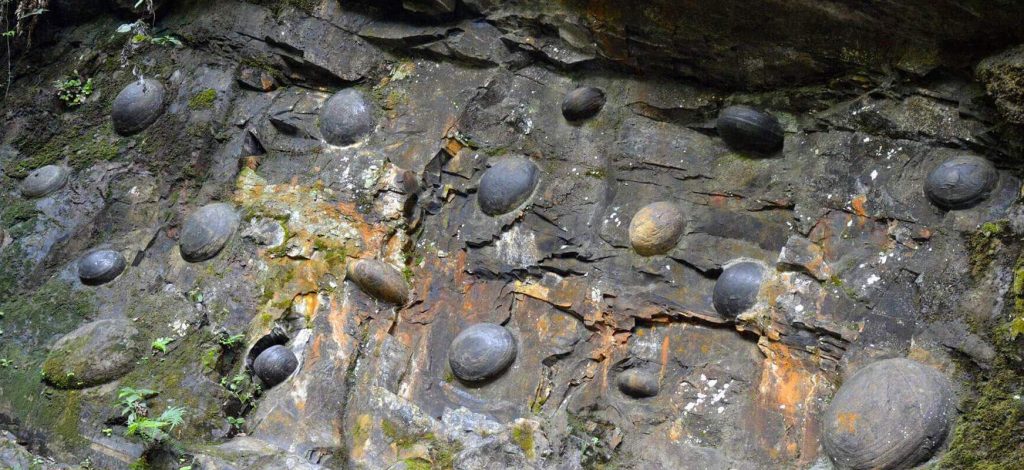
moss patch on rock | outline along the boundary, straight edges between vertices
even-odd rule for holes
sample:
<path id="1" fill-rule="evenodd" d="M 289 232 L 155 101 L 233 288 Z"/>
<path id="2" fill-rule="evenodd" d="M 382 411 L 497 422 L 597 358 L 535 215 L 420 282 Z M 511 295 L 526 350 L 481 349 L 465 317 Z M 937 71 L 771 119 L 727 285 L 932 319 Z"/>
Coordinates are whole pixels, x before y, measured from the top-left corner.
<path id="1" fill-rule="evenodd" d="M 211 109 L 217 97 L 217 92 L 213 89 L 206 89 L 199 92 L 190 99 L 188 105 L 189 109 L 195 110 Z"/>

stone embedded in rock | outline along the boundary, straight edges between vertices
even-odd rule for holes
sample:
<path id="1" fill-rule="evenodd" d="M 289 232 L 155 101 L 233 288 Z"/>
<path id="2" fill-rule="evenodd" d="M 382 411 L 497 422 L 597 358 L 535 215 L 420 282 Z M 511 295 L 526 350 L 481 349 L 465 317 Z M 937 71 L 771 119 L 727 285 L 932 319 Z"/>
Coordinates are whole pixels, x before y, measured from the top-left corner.
<path id="1" fill-rule="evenodd" d="M 484 172 L 481 178 L 477 195 L 479 206 L 484 213 L 491 216 L 501 215 L 512 211 L 524 203 L 533 193 L 539 178 L 539 170 L 533 162 L 523 157 L 510 157 L 500 159 Z"/>
<path id="2" fill-rule="evenodd" d="M 152 79 L 136 80 L 125 87 L 114 100 L 112 111 L 112 120 L 115 131 L 122 136 L 128 136 L 142 131 L 152 124 L 163 113 L 164 105 L 165 89 L 161 83 Z"/>
<path id="3" fill-rule="evenodd" d="M 78 274 L 83 284 L 90 285 L 100 285 L 114 280 L 126 267 L 126 261 L 120 252 L 108 249 L 92 251 L 78 261 Z"/>
<path id="4" fill-rule="evenodd" d="M 74 389 L 90 387 L 109 382 L 122 376 L 129 372 L 142 352 L 142 342 L 139 331 L 131 322 L 121 319 L 108 319 L 89 323 L 69 333 L 55 343 L 42 366 L 43 373 L 46 381 L 57 388 L 66 389 Z"/>
<path id="5" fill-rule="evenodd" d="M 605 104 L 606 100 L 605 94 L 601 89 L 593 87 L 581 87 L 567 93 L 562 102 L 562 113 L 566 120 L 573 121 L 587 119 L 597 114 Z"/>
<path id="6" fill-rule="evenodd" d="M 465 329 L 452 341 L 448 352 L 449 364 L 456 377 L 467 382 L 480 382 L 496 377 L 506 370 L 513 362 L 517 353 L 517 349 L 515 339 L 507 329 L 500 325 L 489 323 L 478 323 Z"/>
<path id="7" fill-rule="evenodd" d="M 934 204 L 945 209 L 963 209 L 971 207 L 986 199 L 996 185 L 998 178 L 998 172 L 988 160 L 977 156 L 967 155 L 961 155 L 945 161 L 932 171 L 927 177 L 925 184 L 925 193 Z"/>
<path id="8" fill-rule="evenodd" d="M 224 247 L 239 225 L 239 218 L 235 211 L 230 205 L 223 203 L 213 203 L 202 207 L 188 216 L 184 222 L 179 241 L 182 258 L 190 262 L 198 262 L 207 260 L 217 255 Z"/>
<path id="9" fill-rule="evenodd" d="M 298 360 L 292 351 L 283 345 L 275 345 L 266 349 L 259 354 L 253 363 L 253 369 L 257 377 L 268 387 L 273 387 L 287 379 L 296 369 L 298 365 Z"/>
<path id="10" fill-rule="evenodd" d="M 390 265 L 378 260 L 355 260 L 347 266 L 347 276 L 354 282 L 366 293 L 374 298 L 401 306 L 407 302 L 409 297 L 409 289 L 403 274 Z"/>
<path id="11" fill-rule="evenodd" d="M 660 387 L 658 375 L 650 372 L 637 369 L 627 369 L 619 374 L 617 382 L 620 390 L 627 395 L 638 398 L 651 397 L 658 394 Z"/>
<path id="12" fill-rule="evenodd" d="M 629 236 L 631 244 L 636 253 L 645 256 L 649 256 L 663 254 L 675 247 L 685 228 L 684 217 L 682 211 L 675 203 L 666 201 L 658 201 L 650 204 L 640 209 L 633 217 L 629 226 Z"/>
<path id="13" fill-rule="evenodd" d="M 756 303 L 756 298 L 761 286 L 764 270 L 760 264 L 748 261 L 744 261 L 726 267 L 716 282 L 713 292 L 713 304 L 718 313 L 727 317 L 734 318 L 750 308 Z"/>
<path id="14" fill-rule="evenodd" d="M 319 124 L 322 135 L 325 141 L 333 145 L 343 146 L 353 144 L 373 130 L 375 124 L 372 107 L 360 91 L 353 89 L 345 89 L 338 92 L 326 101 L 321 112 Z"/>
<path id="15" fill-rule="evenodd" d="M 774 116 L 750 107 L 741 105 L 734 105 L 721 110 L 717 119 L 717 129 L 719 134 L 728 145 L 734 149 L 742 151 L 749 151 L 764 154 L 771 154 L 783 149 L 784 133 L 779 122 Z"/>
<path id="16" fill-rule="evenodd" d="M 822 443 L 826 452 L 840 467 L 857 470 L 910 468 L 929 459 L 946 440 L 955 415 L 954 395 L 948 379 L 936 370 L 911 360 L 900 358 L 879 361 L 864 367 L 843 383 L 823 417 Z"/>
<path id="17" fill-rule="evenodd" d="M 66 184 L 68 177 L 68 170 L 62 166 L 54 165 L 47 165 L 30 172 L 20 185 L 20 191 L 23 196 L 29 198 L 37 198 L 45 196 L 61 188 Z"/>

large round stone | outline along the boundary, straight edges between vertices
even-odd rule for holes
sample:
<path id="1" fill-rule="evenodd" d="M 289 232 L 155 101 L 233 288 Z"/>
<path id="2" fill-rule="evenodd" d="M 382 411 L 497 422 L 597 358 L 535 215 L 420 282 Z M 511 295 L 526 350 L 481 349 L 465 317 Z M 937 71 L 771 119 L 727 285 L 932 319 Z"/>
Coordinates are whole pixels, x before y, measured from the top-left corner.
<path id="1" fill-rule="evenodd" d="M 367 294 L 379 300 L 403 306 L 409 299 L 409 289 L 403 274 L 389 264 L 376 260 L 355 260 L 347 266 L 347 276 L 361 288 Z"/>
<path id="2" fill-rule="evenodd" d="M 481 178 L 477 197 L 480 208 L 486 215 L 495 216 L 510 212 L 522 205 L 532 194 L 539 178 L 539 171 L 536 165 L 528 159 L 521 157 L 510 157 L 500 159 L 484 172 Z"/>
<path id="3" fill-rule="evenodd" d="M 726 267 L 715 283 L 713 294 L 713 303 L 717 312 L 725 317 L 734 318 L 750 308 L 756 303 L 757 295 L 761 287 L 764 271 L 763 267 L 757 263 L 749 261 L 743 261 Z"/>
<path id="4" fill-rule="evenodd" d="M 587 119 L 597 114 L 606 102 L 605 94 L 601 89 L 592 87 L 580 87 L 566 94 L 562 103 L 562 113 L 566 120 L 573 121 Z"/>
<path id="5" fill-rule="evenodd" d="M 296 369 L 298 365 L 298 360 L 292 351 L 288 348 L 282 345 L 275 345 L 266 349 L 259 354 L 253 363 L 253 369 L 256 375 L 268 388 L 276 385 L 287 379 Z"/>
<path id="6" fill-rule="evenodd" d="M 375 125 L 373 111 L 369 103 L 361 93 L 354 89 L 346 89 L 338 92 L 326 101 L 321 112 L 319 126 L 324 140 L 333 145 L 343 146 L 353 144 L 372 131 Z"/>
<path id="7" fill-rule="evenodd" d="M 112 111 L 113 126 L 116 132 L 124 137 L 140 132 L 157 120 L 162 113 L 164 108 L 165 89 L 160 82 L 152 79 L 136 80 L 123 88 L 114 100 Z"/>
<path id="8" fill-rule="evenodd" d="M 619 388 L 624 394 L 638 398 L 651 397 L 658 394 L 660 387 L 658 375 L 651 372 L 634 368 L 624 371 L 619 374 L 617 382 Z"/>
<path id="9" fill-rule="evenodd" d="M 502 326 L 491 323 L 478 323 L 463 330 L 452 342 L 448 350 L 449 363 L 454 375 L 465 382 L 479 382 L 494 378 L 506 370 L 514 361 L 517 351 L 515 339 L 509 331 Z"/>
<path id="10" fill-rule="evenodd" d="M 114 280 L 126 268 L 126 261 L 120 252 L 107 249 L 103 249 L 90 252 L 79 260 L 78 265 L 78 274 L 83 284 L 90 285 L 100 285 Z"/>
<path id="11" fill-rule="evenodd" d="M 782 149 L 784 141 L 784 132 L 779 122 L 774 116 L 750 107 L 741 105 L 734 105 L 721 110 L 717 119 L 717 130 L 722 139 L 733 149 L 764 154 L 772 154 Z"/>
<path id="12" fill-rule="evenodd" d="M 239 218 L 232 206 L 224 203 L 213 203 L 202 207 L 188 216 L 183 225 L 179 240 L 180 249 L 183 259 L 190 262 L 200 262 L 214 257 L 220 252 L 238 227 Z"/>
<path id="13" fill-rule="evenodd" d="M 74 389 L 90 387 L 106 383 L 123 376 L 129 372 L 143 352 L 143 346 L 139 331 L 131 322 L 121 319 L 108 319 L 89 323 L 66 335 L 55 343 L 42 366 L 45 380 L 53 386 L 64 389 Z"/>
<path id="14" fill-rule="evenodd" d="M 927 177 L 925 184 L 925 192 L 927 196 L 934 204 L 945 209 L 962 209 L 971 207 L 984 200 L 994 188 L 998 180 L 998 172 L 988 160 L 977 156 L 967 155 L 961 155 L 947 160 L 934 169 Z"/>
<path id="15" fill-rule="evenodd" d="M 827 454 L 842 468 L 855 469 L 901 469 L 910 468 L 929 459 L 947 438 L 955 415 L 954 396 L 948 379 L 934 369 L 910 360 L 899 358 L 876 362 L 861 369 L 843 383 L 823 417 L 822 443 Z"/>
<path id="16" fill-rule="evenodd" d="M 20 191 L 23 196 L 29 198 L 37 198 L 45 196 L 59 189 L 65 185 L 68 179 L 68 170 L 64 167 L 56 165 L 47 165 L 31 171 L 26 178 L 20 183 Z"/>
<path id="17" fill-rule="evenodd" d="M 629 225 L 629 236 L 631 244 L 636 253 L 645 256 L 649 256 L 663 254 L 675 247 L 685 228 L 684 217 L 680 208 L 674 203 L 666 201 L 661 201 L 647 205 L 636 212 Z"/>

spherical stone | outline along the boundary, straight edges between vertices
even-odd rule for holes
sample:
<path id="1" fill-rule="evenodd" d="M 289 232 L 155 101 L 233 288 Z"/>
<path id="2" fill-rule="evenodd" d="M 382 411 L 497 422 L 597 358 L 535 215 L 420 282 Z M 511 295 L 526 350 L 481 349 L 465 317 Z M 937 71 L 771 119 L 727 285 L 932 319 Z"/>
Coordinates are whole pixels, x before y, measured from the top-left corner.
<path id="1" fill-rule="evenodd" d="M 321 112 L 319 125 L 324 140 L 333 145 L 343 146 L 353 144 L 373 130 L 375 125 L 373 113 L 369 103 L 361 93 L 354 89 L 346 89 L 338 92 L 326 101 Z"/>
<path id="2" fill-rule="evenodd" d="M 925 193 L 934 204 L 945 209 L 964 209 L 975 205 L 985 199 L 994 188 L 998 180 L 998 172 L 988 160 L 977 156 L 967 155 L 961 155 L 945 161 L 932 171 L 927 177 L 925 184 Z"/>
<path id="3" fill-rule="evenodd" d="M 517 349 L 515 340 L 511 333 L 504 327 L 493 323 L 478 323 L 463 330 L 451 343 L 448 352 L 450 366 L 455 376 L 466 382 L 478 382 L 490 379 L 499 375 L 509 367 L 516 357 Z"/>
<path id="4" fill-rule="evenodd" d="M 356 260 L 348 264 L 347 271 L 347 276 L 361 288 L 367 294 L 379 300 L 403 306 L 409 299 L 409 289 L 403 274 L 389 264 L 376 260 Z"/>
<path id="5" fill-rule="evenodd" d="M 90 285 L 100 285 L 114 280 L 126 267 L 126 261 L 120 252 L 107 249 L 102 250 L 97 250 L 89 253 L 79 260 L 78 265 L 78 274 L 83 284 Z"/>
<path id="6" fill-rule="evenodd" d="M 113 127 L 117 133 L 123 136 L 128 136 L 142 131 L 152 124 L 162 114 L 164 107 L 165 90 L 161 82 L 151 79 L 135 81 L 123 88 L 114 100 L 112 110 Z"/>
<path id="7" fill-rule="evenodd" d="M 745 261 L 728 266 L 717 279 L 713 292 L 713 304 L 718 313 L 727 317 L 734 318 L 754 305 L 762 283 L 763 273 L 763 268 L 759 263 Z"/>
<path id="8" fill-rule="evenodd" d="M 259 354 L 253 363 L 253 369 L 255 373 L 267 387 L 273 387 L 287 379 L 296 369 L 298 365 L 298 360 L 292 351 L 283 345 L 275 345 L 266 349 Z"/>
<path id="9" fill-rule="evenodd" d="M 675 247 L 685 228 L 684 217 L 680 208 L 674 203 L 666 201 L 652 203 L 640 209 L 633 217 L 629 226 L 629 236 L 631 244 L 635 252 L 643 256 L 649 256 L 663 254 Z"/>
<path id="10" fill-rule="evenodd" d="M 566 120 L 573 121 L 587 119 L 597 114 L 606 102 L 605 94 L 601 89 L 592 87 L 581 87 L 567 93 L 562 102 L 562 113 Z"/>
<path id="11" fill-rule="evenodd" d="M 532 194 L 539 178 L 539 171 L 536 165 L 528 159 L 521 157 L 511 157 L 500 159 L 484 172 L 481 178 L 477 195 L 477 200 L 482 211 L 489 216 L 501 215 L 512 211 L 524 203 Z"/>
<path id="12" fill-rule="evenodd" d="M 26 178 L 20 183 L 20 191 L 23 196 L 29 198 L 39 198 L 47 195 L 61 188 L 66 184 L 68 177 L 68 170 L 62 166 L 54 165 L 47 165 L 31 171 Z"/>
<path id="13" fill-rule="evenodd" d="M 737 150 L 754 152 L 764 154 L 771 154 L 779 151 L 783 147 L 784 133 L 780 123 L 774 116 L 747 106 L 735 105 L 721 110 L 717 119 L 717 130 L 722 139 L 731 147 Z"/>
<path id="14" fill-rule="evenodd" d="M 202 207 L 187 217 L 183 225 L 179 240 L 180 249 L 182 258 L 189 262 L 198 262 L 210 259 L 217 255 L 237 229 L 239 222 L 239 217 L 230 205 L 223 203 L 213 203 Z"/>
<path id="15" fill-rule="evenodd" d="M 139 332 L 131 322 L 121 319 L 108 319 L 89 323 L 69 333 L 55 343 L 42 366 L 44 377 L 47 382 L 58 388 L 65 389 L 74 389 L 90 387 L 112 381 L 128 373 L 142 353 L 142 341 Z"/>
<path id="16" fill-rule="evenodd" d="M 658 394 L 660 387 L 658 376 L 652 373 L 633 368 L 626 370 L 619 374 L 617 382 L 619 388 L 624 394 L 638 398 L 651 397 Z"/>
<path id="17" fill-rule="evenodd" d="M 911 360 L 900 358 L 876 362 L 861 369 L 843 383 L 823 416 L 822 444 L 826 452 L 840 467 L 852 469 L 899 469 L 910 468 L 929 459 L 947 438 L 955 415 L 954 395 L 948 379 L 936 370 Z"/>

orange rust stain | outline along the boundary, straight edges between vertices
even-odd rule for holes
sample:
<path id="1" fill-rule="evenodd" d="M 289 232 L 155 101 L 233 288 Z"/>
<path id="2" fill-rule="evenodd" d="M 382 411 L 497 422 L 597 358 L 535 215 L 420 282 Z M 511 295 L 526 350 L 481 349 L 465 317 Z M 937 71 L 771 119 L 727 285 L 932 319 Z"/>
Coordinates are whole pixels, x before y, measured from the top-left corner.
<path id="1" fill-rule="evenodd" d="M 669 360 L 670 348 L 670 337 L 666 336 L 663 340 L 661 348 L 661 361 L 660 378 L 663 379 L 665 375 L 665 371 Z"/>
<path id="2" fill-rule="evenodd" d="M 859 413 L 846 412 L 844 413 L 837 413 L 837 420 L 840 427 L 846 432 L 851 434 L 856 433 L 856 423 L 859 418 Z"/>
<path id="3" fill-rule="evenodd" d="M 821 380 L 812 365 L 807 365 L 794 355 L 788 347 L 780 343 L 765 340 L 758 344 L 767 357 L 763 363 L 761 378 L 757 390 L 758 415 L 763 424 L 773 423 L 771 415 L 780 415 L 784 426 L 783 430 L 768 426 L 755 426 L 754 430 L 758 433 L 764 448 L 771 454 L 778 452 L 785 452 L 773 458 L 798 459 L 800 463 L 810 463 L 817 457 L 818 441 L 817 435 L 818 429 L 814 414 L 816 408 L 814 404 L 818 397 Z"/>

